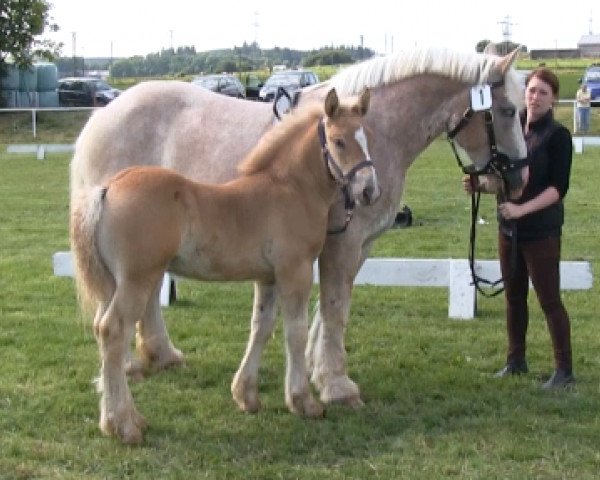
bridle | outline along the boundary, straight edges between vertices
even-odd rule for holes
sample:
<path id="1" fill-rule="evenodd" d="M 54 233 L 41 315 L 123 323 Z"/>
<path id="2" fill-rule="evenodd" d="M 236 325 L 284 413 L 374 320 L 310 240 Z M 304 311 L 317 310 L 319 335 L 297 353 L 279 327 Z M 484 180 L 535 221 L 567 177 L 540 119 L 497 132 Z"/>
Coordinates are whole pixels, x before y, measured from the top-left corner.
<path id="1" fill-rule="evenodd" d="M 318 122 L 318 135 L 321 147 L 324 162 L 331 178 L 339 185 L 344 196 L 345 209 L 346 213 L 343 226 L 332 229 L 327 231 L 328 234 L 339 234 L 345 232 L 353 216 L 356 203 L 350 194 L 349 187 L 357 172 L 364 168 L 374 168 L 374 164 L 369 157 L 354 166 L 345 174 L 330 153 L 328 148 L 323 118 Z"/>
<path id="2" fill-rule="evenodd" d="M 498 151 L 493 125 L 491 90 L 504 85 L 504 80 L 494 83 L 473 87 L 471 94 L 471 103 L 457 124 L 446 134 L 459 166 L 465 174 L 469 175 L 472 181 L 481 175 L 492 174 L 497 176 L 503 181 L 503 191 L 499 193 L 500 200 L 505 201 L 505 193 L 509 188 L 507 175 L 515 170 L 523 168 L 527 162 L 527 158 L 512 160 L 504 153 Z M 474 164 L 466 165 L 461 161 L 455 142 L 455 138 L 462 129 L 466 127 L 474 115 L 480 111 L 484 116 L 485 128 L 488 139 L 490 158 L 484 167 L 479 170 Z M 481 192 L 474 192 L 471 196 L 471 221 L 469 241 L 469 263 L 473 284 L 480 293 L 487 297 L 492 297 L 501 293 L 505 287 L 495 288 L 503 282 L 503 277 L 495 281 L 490 281 L 479 276 L 475 271 L 475 250 L 476 228 Z M 510 232 L 512 248 L 511 263 L 511 273 L 515 270 L 512 266 L 516 263 L 516 252 L 517 232 L 515 220 L 510 220 Z M 490 293 L 482 289 L 481 283 L 497 289 Z M 481 95 L 481 102 L 475 106 L 476 99 L 478 94 Z"/>

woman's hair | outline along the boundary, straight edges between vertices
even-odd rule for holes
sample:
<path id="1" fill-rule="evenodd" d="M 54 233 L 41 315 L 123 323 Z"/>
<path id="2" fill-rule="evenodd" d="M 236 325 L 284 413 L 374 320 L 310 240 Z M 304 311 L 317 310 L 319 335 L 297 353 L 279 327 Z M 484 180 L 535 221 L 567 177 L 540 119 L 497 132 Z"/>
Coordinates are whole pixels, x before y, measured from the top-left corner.
<path id="1" fill-rule="evenodd" d="M 526 87 L 533 78 L 537 78 L 546 83 L 550 86 L 553 93 L 555 97 L 558 97 L 559 91 L 559 80 L 555 73 L 549 69 L 545 67 L 540 67 L 533 70 L 528 74 L 526 78 L 525 84 Z"/>

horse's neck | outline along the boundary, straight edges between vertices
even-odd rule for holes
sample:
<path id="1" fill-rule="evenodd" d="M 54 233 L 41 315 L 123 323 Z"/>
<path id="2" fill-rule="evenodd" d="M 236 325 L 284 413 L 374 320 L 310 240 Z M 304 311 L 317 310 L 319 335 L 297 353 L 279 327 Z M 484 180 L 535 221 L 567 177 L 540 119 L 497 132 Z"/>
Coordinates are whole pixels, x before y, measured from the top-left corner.
<path id="1" fill-rule="evenodd" d="M 373 92 L 370 109 L 379 119 L 373 121 L 374 129 L 383 129 L 383 134 L 397 143 L 404 157 L 411 162 L 436 138 L 446 131 L 451 119 L 452 112 L 456 110 L 456 103 L 462 99 L 462 92 L 465 86 L 459 82 L 436 75 L 427 74 L 408 78 L 387 86 L 382 87 Z"/>

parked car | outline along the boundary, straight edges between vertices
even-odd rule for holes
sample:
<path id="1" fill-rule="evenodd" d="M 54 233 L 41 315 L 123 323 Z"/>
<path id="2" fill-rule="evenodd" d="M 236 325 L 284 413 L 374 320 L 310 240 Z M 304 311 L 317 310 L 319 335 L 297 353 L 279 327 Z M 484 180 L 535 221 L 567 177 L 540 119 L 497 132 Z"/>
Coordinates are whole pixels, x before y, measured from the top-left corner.
<path id="1" fill-rule="evenodd" d="M 259 93 L 259 98 L 263 101 L 269 102 L 274 100 L 277 91 L 279 87 L 284 88 L 291 97 L 298 90 L 307 86 L 315 84 L 319 82 L 319 78 L 314 72 L 305 70 L 289 70 L 287 71 L 273 73 L 267 80 Z"/>
<path id="2" fill-rule="evenodd" d="M 59 106 L 65 106 L 86 107 L 105 106 L 118 96 L 122 91 L 112 87 L 102 80 L 90 77 L 70 77 L 59 79 L 58 84 Z"/>
<path id="3" fill-rule="evenodd" d="M 582 82 L 587 84 L 588 89 L 591 95 L 592 104 L 596 105 L 600 104 L 600 65 L 595 65 L 590 67 L 586 70 L 584 75 L 581 80 Z"/>
<path id="4" fill-rule="evenodd" d="M 210 75 L 206 75 L 194 78 L 191 83 L 220 94 L 238 98 L 246 98 L 246 90 L 238 78 L 229 74 L 212 74 Z"/>

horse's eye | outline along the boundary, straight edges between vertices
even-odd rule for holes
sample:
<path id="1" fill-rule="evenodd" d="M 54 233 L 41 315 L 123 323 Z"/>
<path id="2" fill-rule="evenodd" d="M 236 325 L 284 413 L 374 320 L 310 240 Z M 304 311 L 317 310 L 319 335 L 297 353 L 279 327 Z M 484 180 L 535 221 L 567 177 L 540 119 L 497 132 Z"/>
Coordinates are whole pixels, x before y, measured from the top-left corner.
<path id="1" fill-rule="evenodd" d="M 334 144 L 337 148 L 342 149 L 346 148 L 345 147 L 345 143 L 344 140 L 340 139 L 336 139 L 334 140 Z"/>
<path id="2" fill-rule="evenodd" d="M 509 118 L 513 118 L 514 117 L 516 113 L 516 109 L 513 107 L 505 107 L 500 110 L 502 115 Z"/>

